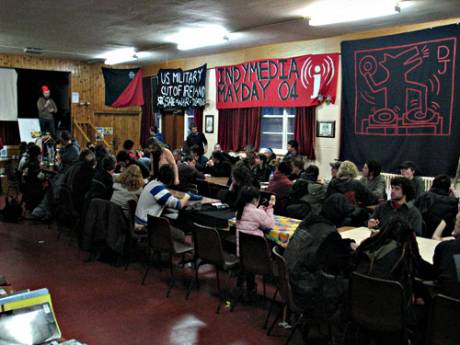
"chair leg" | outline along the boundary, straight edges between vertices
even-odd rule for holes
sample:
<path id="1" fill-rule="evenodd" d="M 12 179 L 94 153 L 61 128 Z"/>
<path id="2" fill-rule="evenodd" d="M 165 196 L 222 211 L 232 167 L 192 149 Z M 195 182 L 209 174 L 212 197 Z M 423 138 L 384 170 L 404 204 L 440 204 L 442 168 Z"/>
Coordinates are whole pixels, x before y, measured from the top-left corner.
<path id="1" fill-rule="evenodd" d="M 175 285 L 175 280 L 173 264 L 173 255 L 171 254 L 169 254 L 170 264 L 169 262 L 170 268 L 170 277 L 171 279 L 168 288 L 166 296 L 168 299 L 169 297 L 172 289 Z"/>
<path id="2" fill-rule="evenodd" d="M 273 305 L 274 305 L 276 301 L 276 297 L 278 293 L 278 288 L 276 288 L 274 295 L 270 304 L 270 306 L 264 322 L 263 329 L 266 329 L 267 327 L 268 322 L 271 315 L 273 309 Z"/>
<path id="3" fill-rule="evenodd" d="M 199 290 L 198 273 L 199 266 L 198 261 L 198 259 L 196 258 L 194 262 L 195 276 L 195 280 L 191 279 L 187 289 L 186 298 L 187 301 L 195 284 Z"/>
<path id="4" fill-rule="evenodd" d="M 151 252 L 148 260 L 147 265 L 143 278 L 141 282 L 141 285 L 145 285 L 145 282 L 148 274 L 153 263 L 153 257 L 154 253 L 152 252 Z"/>
<path id="5" fill-rule="evenodd" d="M 216 279 L 217 287 L 219 298 L 219 303 L 216 310 L 216 314 L 219 314 L 222 303 L 223 298 L 221 294 L 220 285 L 220 279 L 219 268 L 216 267 Z"/>
<path id="6" fill-rule="evenodd" d="M 286 304 L 283 304 L 280 310 L 273 321 L 273 322 L 267 331 L 267 335 L 268 337 L 271 333 L 276 323 L 280 318 L 283 313 L 283 312 L 285 305 Z"/>
<path id="7" fill-rule="evenodd" d="M 264 303 L 264 307 L 266 303 L 266 281 L 265 276 L 262 276 L 263 284 L 263 291 Z"/>
<path id="8" fill-rule="evenodd" d="M 303 315 L 301 314 L 296 321 L 287 339 L 286 340 L 285 345 L 288 345 L 290 342 L 293 336 L 297 330 L 299 325 L 300 325 L 300 321 L 303 319 Z M 307 333 L 308 335 L 309 328 L 307 328 Z"/>

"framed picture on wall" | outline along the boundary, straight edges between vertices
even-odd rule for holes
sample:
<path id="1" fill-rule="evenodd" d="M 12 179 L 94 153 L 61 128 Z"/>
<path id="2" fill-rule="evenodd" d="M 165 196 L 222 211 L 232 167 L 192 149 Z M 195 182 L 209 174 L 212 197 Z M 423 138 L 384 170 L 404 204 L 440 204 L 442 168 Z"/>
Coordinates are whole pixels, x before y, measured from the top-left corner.
<path id="1" fill-rule="evenodd" d="M 214 116 L 212 115 L 205 115 L 205 133 L 214 133 Z"/>
<path id="2" fill-rule="evenodd" d="M 316 136 L 319 137 L 335 138 L 335 121 L 317 121 L 317 132 Z"/>

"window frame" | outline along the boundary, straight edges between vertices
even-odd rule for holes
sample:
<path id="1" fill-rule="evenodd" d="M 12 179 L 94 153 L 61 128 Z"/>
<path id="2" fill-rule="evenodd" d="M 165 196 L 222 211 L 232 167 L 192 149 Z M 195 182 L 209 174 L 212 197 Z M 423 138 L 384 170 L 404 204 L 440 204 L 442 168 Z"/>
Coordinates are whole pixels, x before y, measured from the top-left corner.
<path id="1" fill-rule="evenodd" d="M 261 126 L 261 130 L 260 134 L 262 138 L 263 135 L 282 135 L 282 148 L 272 148 L 274 153 L 278 155 L 283 155 L 287 153 L 287 149 L 288 137 L 290 135 L 294 135 L 294 132 L 288 132 L 289 122 L 289 118 L 295 118 L 295 114 L 289 114 L 288 111 L 289 108 L 282 108 L 284 113 L 280 114 L 267 114 L 261 116 L 261 122 L 265 118 L 278 118 L 276 119 L 282 118 L 282 132 L 270 132 L 262 131 L 262 123 Z"/>

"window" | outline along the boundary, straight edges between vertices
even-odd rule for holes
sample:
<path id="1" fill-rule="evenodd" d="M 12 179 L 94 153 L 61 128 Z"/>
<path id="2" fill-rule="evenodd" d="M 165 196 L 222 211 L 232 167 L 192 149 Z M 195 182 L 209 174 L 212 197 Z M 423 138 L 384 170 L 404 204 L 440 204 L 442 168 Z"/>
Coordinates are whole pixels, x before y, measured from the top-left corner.
<path id="1" fill-rule="evenodd" d="M 194 116 L 191 110 L 192 109 L 187 108 L 185 111 L 184 118 L 184 140 L 186 140 L 188 135 L 190 134 L 190 126 L 193 122 L 194 124 Z M 201 130 L 200 128 L 199 130 Z"/>
<path id="2" fill-rule="evenodd" d="M 276 154 L 285 154 L 287 151 L 287 142 L 294 139 L 294 128 L 295 108 L 262 108 L 261 129 L 261 141 L 260 146 L 265 148 L 269 147 L 273 149 Z"/>

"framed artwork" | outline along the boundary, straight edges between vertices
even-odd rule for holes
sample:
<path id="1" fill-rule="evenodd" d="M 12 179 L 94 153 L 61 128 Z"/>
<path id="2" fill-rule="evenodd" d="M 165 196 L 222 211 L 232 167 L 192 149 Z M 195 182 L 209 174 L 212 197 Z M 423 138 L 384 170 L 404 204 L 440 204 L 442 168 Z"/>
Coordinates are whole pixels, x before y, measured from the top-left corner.
<path id="1" fill-rule="evenodd" d="M 319 137 L 335 138 L 335 121 L 317 121 L 317 132 L 316 136 Z"/>
<path id="2" fill-rule="evenodd" d="M 214 133 L 214 116 L 212 115 L 205 115 L 205 133 Z"/>

